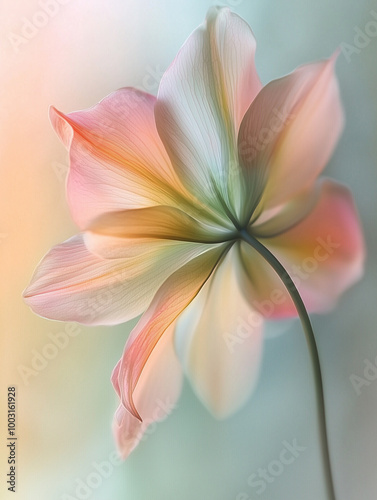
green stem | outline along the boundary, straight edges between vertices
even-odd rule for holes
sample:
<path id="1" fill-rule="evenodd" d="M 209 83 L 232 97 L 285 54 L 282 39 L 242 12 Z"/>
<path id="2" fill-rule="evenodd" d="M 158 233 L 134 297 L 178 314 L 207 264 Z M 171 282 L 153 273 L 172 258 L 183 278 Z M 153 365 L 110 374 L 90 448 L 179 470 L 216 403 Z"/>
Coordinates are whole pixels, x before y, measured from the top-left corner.
<path id="1" fill-rule="evenodd" d="M 287 289 L 294 303 L 300 318 L 305 334 L 311 358 L 313 371 L 315 382 L 318 418 L 321 440 L 321 450 L 327 490 L 329 500 L 336 500 L 331 469 L 331 465 L 328 442 L 323 385 L 319 356 L 314 334 L 310 320 L 304 304 L 300 295 L 295 285 L 286 270 L 276 258 L 265 246 L 243 229 L 239 232 L 240 238 L 250 245 L 268 262 L 278 275 Z"/>

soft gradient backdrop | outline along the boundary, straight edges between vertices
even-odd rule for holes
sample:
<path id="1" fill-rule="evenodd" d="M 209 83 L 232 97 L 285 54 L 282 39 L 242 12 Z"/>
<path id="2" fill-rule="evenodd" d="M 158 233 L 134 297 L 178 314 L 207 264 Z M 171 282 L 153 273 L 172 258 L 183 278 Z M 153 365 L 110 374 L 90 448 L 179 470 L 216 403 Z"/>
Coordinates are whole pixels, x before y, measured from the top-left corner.
<path id="1" fill-rule="evenodd" d="M 211 1 L 201 0 L 72 0 L 68 1 L 2 0 L 0 4 L 1 210 L 0 228 L 1 276 L 1 350 L 0 433 L 1 467 L 0 498 L 27 500 L 123 500 L 209 499 L 224 500 L 284 499 L 324 500 L 316 430 L 314 392 L 306 346 L 299 322 L 283 325 L 284 334 L 276 336 L 274 326 L 269 326 L 270 338 L 266 340 L 262 372 L 257 391 L 244 409 L 229 421 L 217 422 L 203 409 L 187 383 L 177 407 L 168 420 L 151 427 L 147 436 L 125 464 L 103 468 L 100 477 L 95 466 L 113 457 L 114 446 L 110 426 L 117 401 L 109 377 L 134 322 L 114 327 L 78 328 L 36 317 L 22 302 L 21 294 L 40 258 L 54 245 L 76 233 L 65 202 L 66 152 L 51 129 L 47 114 L 50 103 L 65 112 L 90 107 L 107 94 L 121 86 L 135 86 L 156 94 L 159 79 L 188 35 L 204 18 Z M 331 452 L 338 500 L 375 500 L 377 488 L 377 379 L 362 387 L 358 396 L 350 380 L 351 375 L 363 376 L 366 358 L 374 364 L 377 353 L 376 263 L 377 259 L 376 217 L 377 209 L 377 25 L 369 24 L 370 39 L 358 37 L 356 51 L 338 56 L 337 70 L 347 119 L 345 131 L 326 173 L 351 187 L 359 209 L 367 241 L 368 255 L 365 278 L 343 297 L 337 310 L 326 316 L 313 318 L 323 366 Z M 264 83 L 290 72 L 299 64 L 329 56 L 342 43 L 354 45 L 354 38 L 370 21 L 377 21 L 377 1 L 327 0 L 228 0 L 228 5 L 249 22 L 258 41 L 256 66 Z M 6 491 L 6 387 L 17 385 L 18 399 L 17 494 Z M 306 449 L 260 494 L 248 482 L 249 476 L 278 459 L 284 441 L 294 441 Z M 48 351 L 52 336 L 64 332 L 75 333 L 58 352 Z M 45 349 L 53 358 L 33 369 L 32 362 Z M 76 490 L 81 481 L 90 482 L 90 488 Z"/>

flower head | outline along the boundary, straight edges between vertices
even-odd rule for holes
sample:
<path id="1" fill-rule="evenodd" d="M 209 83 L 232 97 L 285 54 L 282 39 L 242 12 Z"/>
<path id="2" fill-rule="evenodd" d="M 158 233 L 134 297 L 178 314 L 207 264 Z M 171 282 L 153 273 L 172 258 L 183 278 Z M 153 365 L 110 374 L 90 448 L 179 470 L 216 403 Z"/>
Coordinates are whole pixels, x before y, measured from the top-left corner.
<path id="1" fill-rule="evenodd" d="M 317 179 L 331 156 L 343 126 L 343 115 L 334 68 L 335 58 L 299 67 L 292 73 L 262 87 L 254 65 L 255 41 L 249 26 L 227 8 L 211 8 L 204 24 L 192 33 L 161 80 L 157 98 L 133 88 L 120 88 L 91 109 L 65 115 L 52 107 L 50 116 L 54 128 L 71 155 L 66 196 L 80 234 L 55 247 L 44 257 L 24 295 L 33 310 L 44 317 L 93 325 L 118 324 L 144 313 L 128 339 L 122 356 L 111 378 L 121 401 L 113 425 L 120 452 L 126 457 L 139 441 L 147 423 L 161 419 L 171 411 L 180 393 L 182 366 L 201 400 L 220 418 L 235 412 L 249 397 L 257 376 L 262 346 L 263 320 L 297 316 L 296 307 L 282 281 L 258 250 L 258 245 L 268 249 L 286 269 L 298 288 L 308 312 L 321 312 L 331 309 L 340 295 L 361 276 L 364 254 L 362 233 L 349 189 L 331 180 Z"/>

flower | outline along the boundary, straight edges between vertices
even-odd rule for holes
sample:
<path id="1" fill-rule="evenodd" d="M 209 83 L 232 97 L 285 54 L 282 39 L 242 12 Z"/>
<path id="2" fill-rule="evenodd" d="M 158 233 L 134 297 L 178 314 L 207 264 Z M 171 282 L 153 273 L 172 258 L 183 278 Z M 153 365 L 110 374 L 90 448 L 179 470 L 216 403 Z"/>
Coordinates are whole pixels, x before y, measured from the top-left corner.
<path id="1" fill-rule="evenodd" d="M 68 204 L 81 233 L 51 250 L 41 261 L 23 297 L 33 310 L 46 318 L 96 325 L 118 324 L 144 313 L 131 334 L 111 379 L 121 401 L 114 420 L 114 433 L 123 458 L 133 450 L 149 422 L 160 420 L 171 411 L 180 393 L 183 368 L 199 397 L 217 417 L 225 417 L 238 410 L 251 394 L 257 377 L 262 348 L 263 320 L 297 316 L 291 294 L 257 248 L 267 248 L 289 272 L 309 312 L 322 312 L 332 308 L 341 294 L 362 276 L 364 253 L 363 238 L 350 190 L 331 180 L 318 178 L 333 151 L 343 127 L 343 115 L 334 68 L 335 58 L 298 67 L 294 72 L 262 87 L 254 65 L 255 40 L 248 24 L 227 8 L 210 8 L 205 23 L 192 33 L 162 78 L 157 97 L 129 87 L 115 91 L 91 109 L 65 115 L 52 107 L 50 116 L 54 128 L 71 155 L 67 187 Z"/>

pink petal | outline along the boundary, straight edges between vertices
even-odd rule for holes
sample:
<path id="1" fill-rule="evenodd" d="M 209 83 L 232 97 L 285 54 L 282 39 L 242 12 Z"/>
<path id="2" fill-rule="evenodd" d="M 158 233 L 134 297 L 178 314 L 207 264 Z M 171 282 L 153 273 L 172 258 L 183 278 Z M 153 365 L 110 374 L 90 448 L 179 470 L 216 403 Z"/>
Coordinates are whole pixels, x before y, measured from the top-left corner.
<path id="1" fill-rule="evenodd" d="M 132 88 L 125 88 L 112 93 L 91 109 L 72 113 L 65 115 L 52 107 L 50 113 L 51 121 L 58 135 L 70 153 L 70 169 L 67 188 L 68 201 L 75 221 L 83 230 L 91 220 L 106 212 L 164 204 L 178 204 L 184 194 L 182 186 L 173 169 L 156 130 L 154 115 L 155 97 Z"/>
<path id="2" fill-rule="evenodd" d="M 64 321 L 76 321 L 87 325 L 106 324 L 116 324 L 127 321 L 143 312 L 147 308 L 155 293 L 170 274 L 208 249 L 208 245 L 182 242 L 156 242 L 138 250 L 136 254 L 120 259 L 106 260 L 88 252 L 81 234 L 55 247 L 42 259 L 24 295 L 26 303 L 38 314 L 44 317 Z"/>
<path id="3" fill-rule="evenodd" d="M 330 180 L 318 182 L 317 188 L 317 201 L 311 212 L 307 215 L 307 204 L 302 200 L 301 208 L 307 217 L 300 217 L 300 204 L 296 204 L 297 212 L 295 217 L 296 223 L 292 226 L 286 225 L 286 214 L 284 210 L 272 220 L 254 230 L 260 241 L 278 258 L 294 281 L 308 310 L 312 312 L 324 312 L 334 307 L 340 295 L 363 276 L 364 246 L 360 225 L 351 194 L 347 188 Z M 297 314 L 292 301 L 277 275 L 256 252 L 243 242 L 241 248 L 241 257 L 249 278 L 243 282 L 243 288 L 253 307 L 266 317 L 273 318 L 294 316 Z M 279 226 L 283 229 L 280 234 L 275 231 Z M 271 230 L 270 237 L 267 232 L 267 228 Z M 279 224 L 279 218 L 284 222 Z"/>
<path id="4" fill-rule="evenodd" d="M 302 66 L 286 77 L 271 82 L 263 88 L 248 110 L 241 124 L 238 141 L 240 160 L 246 180 L 250 188 L 249 214 L 255 207 L 258 199 L 262 196 L 256 215 L 260 214 L 261 210 L 280 205 L 305 189 L 310 188 L 327 163 L 335 147 L 343 126 L 343 115 L 338 86 L 334 71 L 335 56 L 327 61 Z"/>
<path id="5" fill-rule="evenodd" d="M 249 27 L 243 20 L 226 8 L 211 8 L 205 23 L 190 36 L 161 80 L 155 112 L 157 128 L 176 170 L 185 186 L 208 204 L 219 208 L 217 190 L 236 212 L 239 208 L 240 202 L 238 195 L 228 199 L 234 192 L 234 187 L 239 187 L 239 177 L 236 144 L 239 125 L 244 114 L 261 87 L 254 65 L 255 40 Z"/>
<path id="6" fill-rule="evenodd" d="M 168 328 L 158 343 L 150 356 L 147 364 L 141 375 L 134 392 L 134 400 L 143 421 L 141 421 L 130 413 L 120 404 L 115 416 L 113 424 L 113 430 L 120 455 L 125 459 L 138 444 L 152 423 L 164 420 L 169 413 L 174 409 L 181 391 L 182 381 L 182 371 L 178 360 L 175 354 L 173 340 L 174 325 Z M 120 364 L 119 362 L 113 373 L 114 387 L 119 391 L 118 378 Z"/>
<path id="7" fill-rule="evenodd" d="M 249 398 L 257 381 L 261 357 L 263 320 L 261 316 L 251 308 L 240 290 L 237 277 L 240 265 L 235 245 L 229 251 L 198 295 L 176 321 L 176 337 L 177 353 L 198 396 L 215 416 L 222 418 L 226 417 L 238 410 Z"/>
<path id="8" fill-rule="evenodd" d="M 170 276 L 156 294 L 150 306 L 132 332 L 126 344 L 119 371 L 118 380 L 123 406 L 135 417 L 140 418 L 134 399 L 134 392 L 139 379 L 154 349 L 167 328 L 194 298 L 210 275 L 226 247 L 225 243 L 209 250 L 205 253 L 193 260 Z"/>

